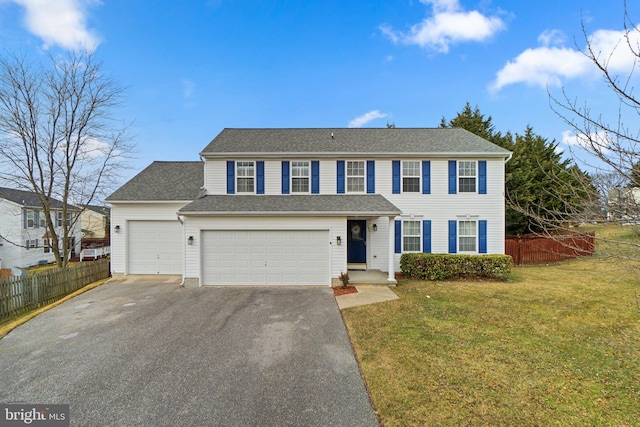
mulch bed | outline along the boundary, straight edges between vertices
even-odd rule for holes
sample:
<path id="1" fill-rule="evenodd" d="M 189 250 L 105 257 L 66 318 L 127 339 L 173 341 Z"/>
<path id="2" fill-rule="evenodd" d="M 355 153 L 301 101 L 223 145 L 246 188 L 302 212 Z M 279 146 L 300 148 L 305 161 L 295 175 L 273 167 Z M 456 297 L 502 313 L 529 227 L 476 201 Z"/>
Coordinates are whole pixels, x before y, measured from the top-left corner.
<path id="1" fill-rule="evenodd" d="M 345 288 L 339 287 L 333 288 L 334 296 L 346 295 L 347 294 L 356 293 L 358 292 L 355 286 L 348 286 Z"/>

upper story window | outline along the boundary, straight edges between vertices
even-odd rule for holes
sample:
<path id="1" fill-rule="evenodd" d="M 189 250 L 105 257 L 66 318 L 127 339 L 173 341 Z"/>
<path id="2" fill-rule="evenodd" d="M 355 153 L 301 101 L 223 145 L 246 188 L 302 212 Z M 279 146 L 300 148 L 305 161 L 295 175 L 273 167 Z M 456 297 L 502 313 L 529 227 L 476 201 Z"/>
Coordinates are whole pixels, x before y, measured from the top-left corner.
<path id="1" fill-rule="evenodd" d="M 291 193 L 309 193 L 310 179 L 310 161 L 291 161 Z"/>
<path id="2" fill-rule="evenodd" d="M 476 182 L 477 176 L 476 161 L 458 161 L 458 186 L 459 192 L 476 192 Z"/>
<path id="3" fill-rule="evenodd" d="M 35 220 L 35 211 L 31 210 L 27 210 L 26 213 L 26 227 L 29 228 L 34 228 L 36 223 Z"/>
<path id="4" fill-rule="evenodd" d="M 237 161 L 236 164 L 237 171 L 236 172 L 236 187 L 238 193 L 253 193 L 255 186 L 255 165 L 253 161 Z"/>
<path id="5" fill-rule="evenodd" d="M 458 221 L 458 227 L 459 230 L 458 235 L 458 242 L 459 252 L 477 252 L 477 221 Z"/>
<path id="6" fill-rule="evenodd" d="M 420 221 L 403 221 L 402 227 L 403 245 L 403 252 L 420 252 L 421 244 L 421 225 Z"/>
<path id="7" fill-rule="evenodd" d="M 63 226 L 63 212 L 61 211 L 57 211 L 56 214 L 56 226 L 60 227 Z M 72 213 L 67 213 L 67 225 L 70 226 L 73 218 Z"/>
<path id="8" fill-rule="evenodd" d="M 420 192 L 420 185 L 421 163 L 420 161 L 402 161 L 402 192 Z"/>
<path id="9" fill-rule="evenodd" d="M 346 170 L 347 192 L 365 193 L 365 161 L 347 161 Z"/>

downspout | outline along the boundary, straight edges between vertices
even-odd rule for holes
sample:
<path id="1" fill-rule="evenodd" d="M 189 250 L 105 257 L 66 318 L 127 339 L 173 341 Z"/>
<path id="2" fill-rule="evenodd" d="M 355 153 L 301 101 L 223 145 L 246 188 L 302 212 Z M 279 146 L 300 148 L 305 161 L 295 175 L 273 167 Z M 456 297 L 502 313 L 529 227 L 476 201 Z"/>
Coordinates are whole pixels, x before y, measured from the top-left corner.
<path id="1" fill-rule="evenodd" d="M 184 287 L 185 285 L 185 276 L 186 256 L 186 247 L 184 244 L 186 233 L 186 231 L 183 236 L 183 265 L 182 280 L 180 284 L 180 286 Z M 184 222 L 180 214 L 177 214 L 177 219 L 183 227 L 183 232 L 185 231 L 184 228 Z"/>

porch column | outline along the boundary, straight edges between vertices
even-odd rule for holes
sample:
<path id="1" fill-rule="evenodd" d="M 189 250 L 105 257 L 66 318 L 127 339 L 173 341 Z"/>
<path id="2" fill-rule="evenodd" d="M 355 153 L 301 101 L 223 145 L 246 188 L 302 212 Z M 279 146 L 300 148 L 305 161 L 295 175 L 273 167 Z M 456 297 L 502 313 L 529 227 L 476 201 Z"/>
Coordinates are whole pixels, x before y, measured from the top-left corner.
<path id="1" fill-rule="evenodd" d="M 394 254 L 395 236 L 394 217 L 389 217 L 388 232 L 388 281 L 391 282 L 396 283 L 395 277 L 394 266 Z"/>

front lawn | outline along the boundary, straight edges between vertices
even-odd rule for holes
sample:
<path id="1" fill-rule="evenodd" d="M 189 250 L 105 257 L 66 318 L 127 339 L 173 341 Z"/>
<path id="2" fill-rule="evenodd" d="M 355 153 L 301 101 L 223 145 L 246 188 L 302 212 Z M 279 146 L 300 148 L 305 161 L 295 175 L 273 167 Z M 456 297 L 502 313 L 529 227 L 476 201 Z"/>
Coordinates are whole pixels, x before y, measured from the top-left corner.
<path id="1" fill-rule="evenodd" d="M 435 282 L 401 281 L 395 290 L 401 298 L 395 301 L 343 310 L 343 315 L 375 406 L 385 426 L 426 425 L 608 425 L 625 426 L 638 425 L 640 402 L 640 283 L 637 276 L 622 267 L 621 262 L 598 256 L 549 266 L 515 268 L 513 281 L 506 282 Z"/>

